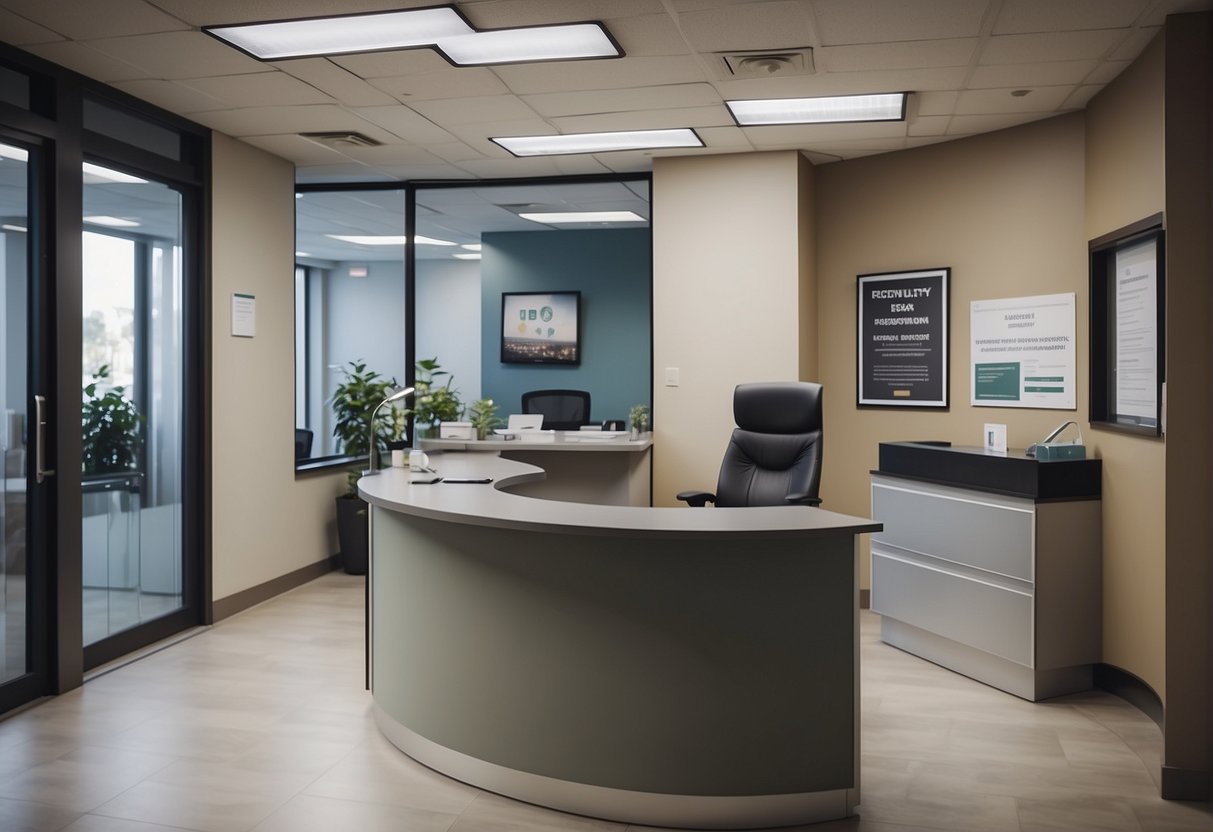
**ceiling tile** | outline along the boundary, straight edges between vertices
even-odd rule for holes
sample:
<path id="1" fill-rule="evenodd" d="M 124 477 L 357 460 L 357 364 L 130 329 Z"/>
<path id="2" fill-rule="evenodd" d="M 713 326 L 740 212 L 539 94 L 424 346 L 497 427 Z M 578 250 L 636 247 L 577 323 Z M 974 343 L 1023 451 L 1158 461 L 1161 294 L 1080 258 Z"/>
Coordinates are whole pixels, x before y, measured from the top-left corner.
<path id="1" fill-rule="evenodd" d="M 741 128 L 734 125 L 732 126 L 696 128 L 696 132 L 704 142 L 709 149 L 739 148 L 743 149 L 751 147 L 749 139 Z"/>
<path id="2" fill-rule="evenodd" d="M 1127 33 L 1122 30 L 1089 30 L 1085 31 L 995 36 L 987 40 L 983 47 L 979 62 L 983 65 L 1095 59 L 1102 58 L 1125 38 Z"/>
<path id="3" fill-rule="evenodd" d="M 121 59 L 103 53 L 74 41 L 59 42 L 25 46 L 26 50 L 40 57 L 99 81 L 110 83 L 121 81 L 147 78 L 149 74 L 146 70 Z"/>
<path id="4" fill-rule="evenodd" d="M 1057 115 L 1051 113 L 1008 113 L 989 115 L 963 115 L 953 117 L 948 130 L 948 135 L 968 135 L 995 131 Z"/>
<path id="5" fill-rule="evenodd" d="M 468 0 L 458 5 L 476 28 L 494 28 L 541 25 L 553 23 L 595 21 L 639 15 L 649 15 L 663 12 L 662 0 Z"/>
<path id="6" fill-rule="evenodd" d="M 908 126 L 903 122 L 869 122 L 860 123 L 809 125 L 777 125 L 741 128 L 751 143 L 757 148 L 775 145 L 794 147 L 798 145 L 806 147 L 837 143 L 841 141 L 855 141 L 867 139 L 883 139 L 905 137 Z"/>
<path id="7" fill-rule="evenodd" d="M 452 65 L 435 50 L 428 47 L 422 47 L 381 52 L 351 55 L 337 55 L 329 58 L 332 62 L 362 78 L 396 77 L 413 74 L 427 74 L 452 69 Z"/>
<path id="8" fill-rule="evenodd" d="M 384 11 L 436 5 L 435 0 L 342 0 L 343 8 L 335 8 L 334 0 L 201 0 L 147 0 L 153 5 L 195 26 L 229 24 L 327 16 L 342 12 Z"/>
<path id="9" fill-rule="evenodd" d="M 490 137 L 505 137 L 543 135 L 550 135 L 556 132 L 547 121 L 537 118 L 517 121 L 506 121 L 481 124 L 473 124 L 451 125 L 450 132 L 470 147 L 479 151 L 487 158 L 512 158 L 508 151 L 491 141 Z"/>
<path id="10" fill-rule="evenodd" d="M 767 98 L 856 94 L 891 91 L 904 91 L 956 90 L 962 87 L 968 71 L 965 66 L 933 69 L 880 70 L 876 71 L 825 73 L 807 77 L 775 78 L 716 82 L 715 86 L 724 99 Z"/>
<path id="11" fill-rule="evenodd" d="M 767 2 L 759 4 L 725 5 L 716 8 L 682 13 L 678 21 L 683 32 L 693 48 L 702 52 L 727 52 L 743 50 L 780 49 L 817 45 L 811 13 L 804 2 Z"/>
<path id="12" fill-rule="evenodd" d="M 392 96 L 373 87 L 367 82 L 346 70 L 323 58 L 315 58 L 279 62 L 276 66 L 282 71 L 308 83 L 332 97 L 340 103 L 352 107 L 365 107 L 396 103 Z"/>
<path id="13" fill-rule="evenodd" d="M 600 154 L 595 157 L 599 162 L 611 172 L 620 173 L 647 172 L 651 170 L 653 156 L 642 152 L 617 152 Z"/>
<path id="14" fill-rule="evenodd" d="M 484 158 L 484 154 L 461 142 L 447 142 L 449 143 L 425 145 L 427 150 L 445 161 L 455 163 L 477 159 Z"/>
<path id="15" fill-rule="evenodd" d="M 0 40 L 11 45 L 22 47 L 32 44 L 59 41 L 65 39 L 54 31 L 31 21 L 17 14 L 6 9 L 0 9 Z"/>
<path id="16" fill-rule="evenodd" d="M 836 146 L 832 145 L 828 142 L 815 143 L 813 148 L 827 153 L 840 155 L 857 152 L 890 152 L 904 148 L 906 141 L 905 136 L 895 138 L 879 139 L 851 140 L 842 145 Z"/>
<path id="17" fill-rule="evenodd" d="M 302 166 L 296 168 L 296 182 L 317 184 L 328 183 L 392 181 L 396 178 L 355 162 L 351 161 L 344 164 L 330 165 Z"/>
<path id="18" fill-rule="evenodd" d="M 721 97 L 711 85 L 699 83 L 617 90 L 610 90 L 567 93 L 554 93 L 526 96 L 522 99 L 542 116 L 549 117 L 573 115 L 609 113 L 623 113 L 640 110 L 652 110 L 676 107 L 694 107 L 718 104 Z"/>
<path id="19" fill-rule="evenodd" d="M 346 162 L 346 157 L 334 150 L 294 134 L 252 136 L 241 139 L 246 143 L 294 162 L 297 166 L 308 165 L 336 164 Z"/>
<path id="20" fill-rule="evenodd" d="M 935 0 L 931 2 L 907 2 L 903 0 L 815 0 L 814 5 L 822 45 L 834 45 L 976 37 L 981 33 L 981 26 L 987 3 L 983 0 Z"/>
<path id="21" fill-rule="evenodd" d="M 439 123 L 446 125 L 473 124 L 495 121 L 527 119 L 535 116 L 535 112 L 518 97 L 511 95 L 497 95 L 499 96 L 473 97 L 451 100 L 421 101 L 411 105 L 414 110 Z"/>
<path id="22" fill-rule="evenodd" d="M 674 108 L 621 113 L 606 113 L 552 118 L 551 122 L 563 133 L 601 132 L 605 131 L 655 129 L 686 127 L 690 128 L 736 126 L 723 103 L 710 106 L 680 109 Z"/>
<path id="23" fill-rule="evenodd" d="M 945 115 L 939 116 L 921 116 L 914 119 L 908 124 L 908 136 L 943 135 L 946 131 L 952 117 Z"/>
<path id="24" fill-rule="evenodd" d="M 44 0 L 4 0 L 5 7 L 27 19 L 46 27 L 73 40 L 81 40 L 114 36 L 188 30 L 190 25 L 141 0 L 89 0 L 87 12 L 82 14 L 77 4 L 48 2 Z"/>
<path id="25" fill-rule="evenodd" d="M 959 137 L 945 135 L 943 136 L 920 136 L 922 137 L 911 136 L 906 139 L 906 149 L 926 146 L 954 140 Z"/>
<path id="26" fill-rule="evenodd" d="M 1109 83 L 1131 64 L 1127 61 L 1121 62 L 1113 62 L 1109 61 L 1100 63 L 1092 73 L 1084 80 L 1089 84 L 1105 84 Z"/>
<path id="27" fill-rule="evenodd" d="M 826 154 L 818 151 L 809 150 L 804 152 L 805 157 L 815 166 L 829 164 L 835 162 L 842 161 L 842 157 L 834 154 Z"/>
<path id="28" fill-rule="evenodd" d="M 283 106 L 333 103 L 333 99 L 316 88 L 282 72 L 247 74 L 185 80 L 178 83 L 226 103 L 229 107 L 238 108 L 266 106 Z"/>
<path id="29" fill-rule="evenodd" d="M 634 57 L 690 54 L 691 50 L 674 20 L 668 14 L 662 13 L 623 18 L 615 17 L 604 22 L 628 57 Z"/>
<path id="30" fill-rule="evenodd" d="M 1142 20 L 1139 25 L 1148 26 L 1162 26 L 1165 22 L 1165 18 L 1169 15 L 1202 11 L 1210 9 L 1208 0 L 1161 0 Z"/>
<path id="31" fill-rule="evenodd" d="M 1038 87 L 1028 95 L 1021 97 L 1012 96 L 1010 89 L 967 90 L 961 91 L 955 112 L 960 115 L 1011 113 L 1050 113 L 1058 109 L 1072 91 L 1074 86 Z"/>
<path id="32" fill-rule="evenodd" d="M 470 160 L 459 164 L 460 169 L 477 178 L 499 178 L 525 176 L 556 176 L 560 172 L 552 157 L 515 158 Z"/>
<path id="33" fill-rule="evenodd" d="M 346 109 L 332 105 L 303 105 L 297 106 L 267 107 L 220 111 L 196 114 L 194 118 L 211 127 L 234 137 L 290 133 L 351 130 L 363 133 L 380 141 L 392 141 L 392 135 Z"/>
<path id="34" fill-rule="evenodd" d="M 825 47 L 815 50 L 814 58 L 819 71 L 835 72 L 938 67 L 967 66 L 972 59 L 979 41 L 975 38 L 958 38 L 956 39 Z"/>
<path id="35" fill-rule="evenodd" d="M 1161 27 L 1136 28 L 1107 58 L 1111 61 L 1130 61 L 1136 58 L 1152 40 L 1162 32 Z"/>
<path id="36" fill-rule="evenodd" d="M 420 144 L 450 142 L 454 137 L 446 130 L 422 115 L 404 106 L 396 105 L 391 106 L 361 107 L 353 108 L 354 113 L 405 140 Z"/>
<path id="37" fill-rule="evenodd" d="M 659 57 L 626 58 L 613 60 L 564 62 L 558 69 L 549 64 L 524 64 L 499 67 L 494 71 L 516 95 L 583 90 L 599 90 L 698 82 L 705 80 L 704 72 L 699 62 L 692 56 L 667 56 Z"/>
<path id="38" fill-rule="evenodd" d="M 393 180 L 402 181 L 415 181 L 430 180 L 463 179 L 471 178 L 468 173 L 456 164 L 451 163 L 426 165 L 377 165 L 373 168 Z"/>
<path id="39" fill-rule="evenodd" d="M 409 75 L 399 77 L 375 78 L 368 81 L 374 87 L 399 98 L 408 98 L 412 100 L 430 100 L 440 98 L 463 98 L 475 96 L 492 96 L 509 94 L 510 90 L 493 71 L 485 68 L 453 68 L 449 66 L 441 72 Z"/>
<path id="40" fill-rule="evenodd" d="M 1100 91 L 1104 88 L 1102 85 L 1087 85 L 1077 87 L 1074 91 L 1062 104 L 1062 109 L 1080 109 L 1085 108 L 1091 99 Z"/>
<path id="41" fill-rule="evenodd" d="M 390 166 L 438 166 L 446 163 L 445 161 L 421 148 L 411 145 L 397 143 L 371 147 L 360 147 L 344 148 L 339 152 L 346 157 L 379 168 Z"/>
<path id="42" fill-rule="evenodd" d="M 941 115 L 949 115 L 954 112 L 959 93 L 954 91 L 929 92 L 917 93 L 911 97 L 911 106 L 916 108 L 915 113 L 920 116 Z"/>
<path id="43" fill-rule="evenodd" d="M 273 67 L 259 62 L 200 32 L 185 31 L 88 40 L 86 44 L 99 51 L 142 68 L 151 76 L 172 80 L 272 71 Z"/>
<path id="44" fill-rule="evenodd" d="M 1026 64 L 1005 64 L 976 67 L 968 85 L 970 89 L 1003 87 L 1027 87 L 1081 84 L 1098 65 L 1096 60 L 1081 61 L 1049 62 Z"/>
<path id="45" fill-rule="evenodd" d="M 993 35 L 1005 34 L 1068 31 L 1089 29 L 1129 28 L 1150 4 L 1149 0 L 1064 0 L 1004 0 L 993 28 Z"/>
<path id="46" fill-rule="evenodd" d="M 224 102 L 176 82 L 153 79 L 142 79 L 138 80 L 113 82 L 113 86 L 136 97 L 172 112 L 185 114 L 229 108 Z"/>

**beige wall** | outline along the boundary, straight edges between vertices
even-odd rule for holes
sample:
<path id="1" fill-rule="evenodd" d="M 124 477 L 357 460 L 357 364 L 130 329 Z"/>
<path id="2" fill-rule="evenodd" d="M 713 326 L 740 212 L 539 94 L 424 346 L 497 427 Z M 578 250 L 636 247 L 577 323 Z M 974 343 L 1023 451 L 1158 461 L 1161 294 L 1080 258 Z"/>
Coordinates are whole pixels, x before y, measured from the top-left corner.
<path id="1" fill-rule="evenodd" d="M 294 285 L 294 171 L 291 163 L 220 134 L 213 135 L 212 288 L 212 599 L 219 600 L 324 560 L 336 551 L 333 498 L 345 484 L 341 474 L 296 479 L 293 464 L 294 378 Z M 256 295 L 256 338 L 235 338 L 230 335 L 230 295 L 236 291 Z"/>
<path id="2" fill-rule="evenodd" d="M 732 390 L 740 382 L 794 380 L 801 377 L 800 331 L 801 285 L 803 268 L 800 242 L 802 183 L 812 174 L 801 170 L 801 154 L 790 152 L 654 159 L 653 175 L 654 455 L 654 505 L 675 505 L 674 494 L 685 489 L 715 489 L 720 462 L 732 430 Z M 666 368 L 679 368 L 680 385 L 665 387 Z"/>

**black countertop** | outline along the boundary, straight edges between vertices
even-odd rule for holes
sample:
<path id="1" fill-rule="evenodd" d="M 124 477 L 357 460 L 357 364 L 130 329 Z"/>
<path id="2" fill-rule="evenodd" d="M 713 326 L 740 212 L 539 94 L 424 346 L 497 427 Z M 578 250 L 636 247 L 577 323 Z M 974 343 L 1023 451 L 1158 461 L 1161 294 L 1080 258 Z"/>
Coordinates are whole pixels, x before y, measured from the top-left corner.
<path id="1" fill-rule="evenodd" d="M 975 446 L 955 446 L 945 442 L 887 442 L 879 444 L 879 469 L 874 473 L 1039 500 L 1092 499 L 1101 497 L 1101 459 L 1039 461 L 1019 449 L 1008 450 L 1007 455 L 995 454 Z"/>

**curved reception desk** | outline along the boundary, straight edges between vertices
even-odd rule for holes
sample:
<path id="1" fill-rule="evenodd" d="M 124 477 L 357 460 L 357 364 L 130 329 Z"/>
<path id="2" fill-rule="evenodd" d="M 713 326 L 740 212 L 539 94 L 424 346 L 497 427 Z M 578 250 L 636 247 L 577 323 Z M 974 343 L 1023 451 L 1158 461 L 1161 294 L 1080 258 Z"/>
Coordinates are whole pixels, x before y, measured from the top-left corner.
<path id="1" fill-rule="evenodd" d="M 879 530 L 879 523 L 812 508 L 693 509 L 590 505 L 524 497 L 510 489 L 545 476 L 541 468 L 518 461 L 471 452 L 442 454 L 432 460 L 441 477 L 492 477 L 492 483 L 411 483 L 407 469 L 391 469 L 361 480 L 359 490 L 371 505 L 370 626 L 371 684 L 377 723 L 389 741 L 428 767 L 486 790 L 564 811 L 629 823 L 696 828 L 764 827 L 840 818 L 854 813 L 859 798 L 856 534 Z"/>

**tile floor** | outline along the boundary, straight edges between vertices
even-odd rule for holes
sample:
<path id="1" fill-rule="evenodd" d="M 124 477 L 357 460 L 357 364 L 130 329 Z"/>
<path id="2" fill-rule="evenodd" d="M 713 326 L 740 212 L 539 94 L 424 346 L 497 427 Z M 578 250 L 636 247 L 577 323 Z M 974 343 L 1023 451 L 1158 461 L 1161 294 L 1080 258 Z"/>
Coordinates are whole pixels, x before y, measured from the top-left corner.
<path id="1" fill-rule="evenodd" d="M 410 761 L 380 737 L 369 716 L 370 697 L 362 688 L 362 578 L 334 573 L 98 678 L 79 689 L 0 722 L 0 832 L 245 832 L 559 832 L 628 831 L 627 826 L 571 816 L 511 801 L 455 782 Z M 1112 832 L 1213 832 L 1209 806 L 1163 802 L 1156 795 L 1161 738 L 1156 726 L 1132 707 L 1110 695 L 1089 693 L 1032 705 L 880 644 L 876 616 L 862 615 L 862 804 L 859 818 L 807 827 L 815 832 L 986 832 L 1042 832 L 1046 830 L 1105 830 Z"/>

